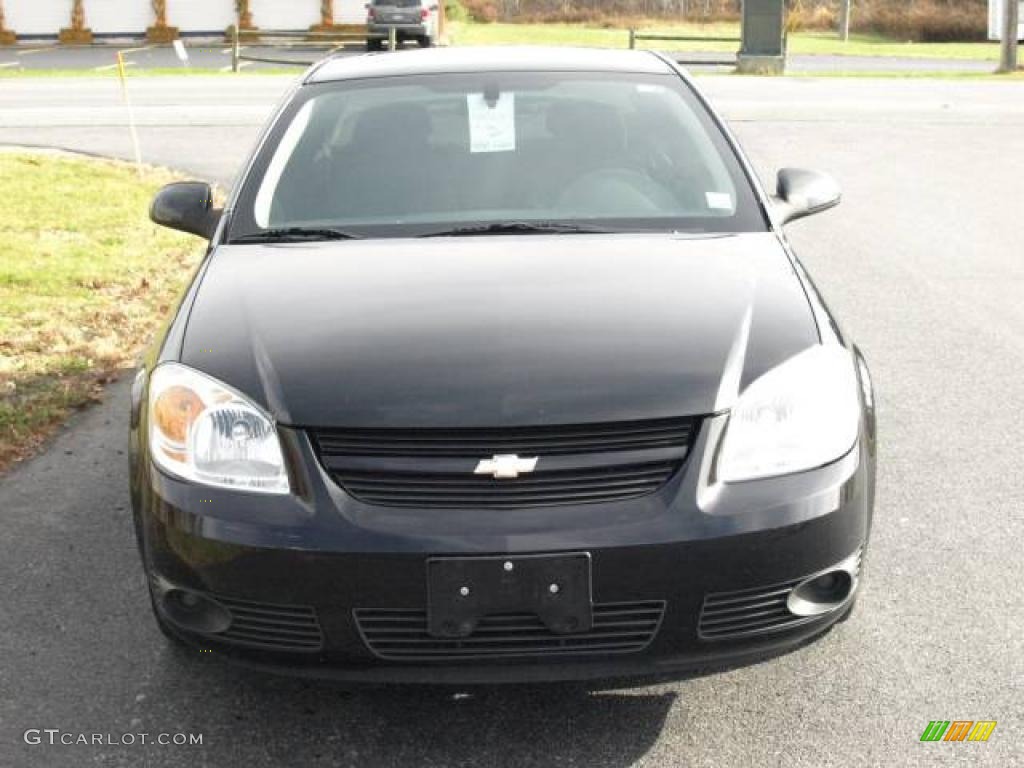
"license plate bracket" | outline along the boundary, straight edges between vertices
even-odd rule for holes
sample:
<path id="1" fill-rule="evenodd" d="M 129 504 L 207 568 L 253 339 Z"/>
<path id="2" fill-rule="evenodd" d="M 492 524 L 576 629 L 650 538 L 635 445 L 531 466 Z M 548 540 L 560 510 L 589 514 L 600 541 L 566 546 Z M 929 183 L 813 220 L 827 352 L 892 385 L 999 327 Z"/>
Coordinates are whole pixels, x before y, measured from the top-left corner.
<path id="1" fill-rule="evenodd" d="M 564 634 L 588 631 L 592 625 L 591 566 L 589 552 L 559 555 L 438 557 L 427 560 L 428 610 L 428 633 L 438 638 L 460 638 L 472 634 L 481 618 L 488 615 L 523 612 L 535 614 L 552 633 Z"/>

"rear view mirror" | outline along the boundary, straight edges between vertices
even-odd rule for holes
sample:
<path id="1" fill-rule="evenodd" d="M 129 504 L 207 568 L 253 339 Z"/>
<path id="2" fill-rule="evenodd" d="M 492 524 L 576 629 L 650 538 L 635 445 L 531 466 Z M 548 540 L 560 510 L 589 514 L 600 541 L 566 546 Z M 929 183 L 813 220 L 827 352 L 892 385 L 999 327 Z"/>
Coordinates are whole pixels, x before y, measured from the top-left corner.
<path id="1" fill-rule="evenodd" d="M 212 189 L 208 183 L 191 181 L 171 183 L 165 186 L 157 193 L 151 205 L 150 212 L 150 219 L 160 225 L 210 239 L 214 233 L 222 210 L 213 208 Z"/>
<path id="2" fill-rule="evenodd" d="M 790 168 L 784 168 L 779 171 L 777 179 L 777 191 L 774 199 L 775 207 L 780 213 L 780 223 L 785 223 L 823 211 L 838 205 L 841 199 L 841 190 L 837 182 L 829 175 L 818 171 Z"/>

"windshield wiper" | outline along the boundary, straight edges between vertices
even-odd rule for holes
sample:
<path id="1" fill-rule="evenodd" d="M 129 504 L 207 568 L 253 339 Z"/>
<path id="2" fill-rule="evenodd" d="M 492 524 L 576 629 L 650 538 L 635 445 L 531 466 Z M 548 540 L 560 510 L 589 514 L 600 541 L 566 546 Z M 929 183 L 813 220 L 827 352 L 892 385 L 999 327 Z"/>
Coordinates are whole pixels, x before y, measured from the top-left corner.
<path id="1" fill-rule="evenodd" d="M 361 239 L 365 237 L 361 234 L 336 228 L 304 227 L 295 226 L 290 227 L 271 229 L 259 232 L 248 234 L 233 238 L 231 242 L 237 243 L 248 242 L 276 242 L 299 241 L 334 240 Z"/>
<path id="2" fill-rule="evenodd" d="M 511 234 L 591 234 L 610 233 L 615 231 L 603 228 L 557 221 L 547 222 L 510 221 L 487 224 L 464 226 L 429 232 L 418 236 L 425 237 L 490 235 Z"/>

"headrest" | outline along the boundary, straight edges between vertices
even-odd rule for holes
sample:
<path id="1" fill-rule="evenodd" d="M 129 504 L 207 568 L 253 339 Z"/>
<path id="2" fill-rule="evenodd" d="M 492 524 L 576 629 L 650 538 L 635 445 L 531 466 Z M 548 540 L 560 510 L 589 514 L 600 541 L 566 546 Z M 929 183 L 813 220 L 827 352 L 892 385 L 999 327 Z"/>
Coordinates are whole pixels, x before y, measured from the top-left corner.
<path id="1" fill-rule="evenodd" d="M 568 144 L 578 144 L 603 153 L 621 151 L 626 145 L 625 129 L 620 114 L 612 107 L 595 102 L 578 100 L 558 102 L 547 109 L 546 122 L 548 129 L 559 141 Z"/>
<path id="2" fill-rule="evenodd" d="M 362 149 L 371 148 L 383 151 L 400 151 L 404 148 L 421 146 L 427 144 L 432 127 L 430 115 L 422 105 L 411 103 L 397 103 L 374 108 L 366 111 L 358 117 L 353 133 L 353 143 Z"/>

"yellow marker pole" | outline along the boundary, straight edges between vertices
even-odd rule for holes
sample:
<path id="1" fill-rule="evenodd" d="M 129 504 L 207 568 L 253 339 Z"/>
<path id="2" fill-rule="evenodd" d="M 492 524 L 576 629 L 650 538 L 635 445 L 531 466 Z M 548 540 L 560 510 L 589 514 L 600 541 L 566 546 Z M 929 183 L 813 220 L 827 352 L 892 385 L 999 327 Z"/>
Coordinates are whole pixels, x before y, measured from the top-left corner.
<path id="1" fill-rule="evenodd" d="M 141 153 L 140 148 L 133 110 L 127 85 L 124 59 L 121 51 L 116 52 L 117 64 L 117 69 L 120 81 L 123 98 L 127 109 L 129 128 L 132 140 L 137 173 L 140 177 L 142 176 Z"/>

